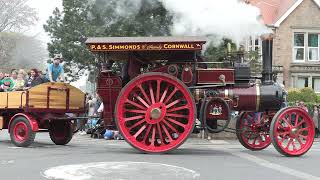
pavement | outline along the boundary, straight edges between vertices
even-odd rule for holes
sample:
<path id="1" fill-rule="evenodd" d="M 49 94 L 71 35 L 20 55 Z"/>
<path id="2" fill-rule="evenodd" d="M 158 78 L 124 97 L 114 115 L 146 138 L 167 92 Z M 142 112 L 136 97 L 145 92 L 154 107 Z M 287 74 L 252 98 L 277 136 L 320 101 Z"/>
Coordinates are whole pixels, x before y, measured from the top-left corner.
<path id="1" fill-rule="evenodd" d="M 241 146 L 236 140 L 207 140 L 196 138 L 190 138 L 179 148 L 167 154 L 143 154 L 133 148 L 124 141 L 97 139 L 93 139 L 86 135 L 75 135 L 72 141 L 67 146 L 57 146 L 52 143 L 47 133 L 38 133 L 34 144 L 28 148 L 19 148 L 11 144 L 9 136 L 6 130 L 0 131 L 0 180 L 35 180 L 58 179 L 83 180 L 87 179 L 138 180 L 174 180 L 178 179 L 229 180 L 233 179 L 246 180 L 256 179 L 263 180 L 277 179 L 286 180 L 306 179 L 311 180 L 320 180 L 320 144 L 318 139 L 308 153 L 301 157 L 295 158 L 284 157 L 277 152 L 272 145 L 263 151 L 250 151 Z"/>

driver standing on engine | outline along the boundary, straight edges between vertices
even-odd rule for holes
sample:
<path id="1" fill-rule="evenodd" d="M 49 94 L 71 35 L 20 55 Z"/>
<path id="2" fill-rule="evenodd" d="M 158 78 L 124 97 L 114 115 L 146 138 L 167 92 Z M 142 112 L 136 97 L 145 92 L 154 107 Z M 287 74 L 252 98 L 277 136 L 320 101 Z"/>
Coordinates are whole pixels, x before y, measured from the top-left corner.
<path id="1" fill-rule="evenodd" d="M 64 72 L 63 67 L 60 63 L 62 54 L 56 54 L 54 57 L 53 63 L 48 66 L 46 78 L 51 82 L 64 82 Z"/>

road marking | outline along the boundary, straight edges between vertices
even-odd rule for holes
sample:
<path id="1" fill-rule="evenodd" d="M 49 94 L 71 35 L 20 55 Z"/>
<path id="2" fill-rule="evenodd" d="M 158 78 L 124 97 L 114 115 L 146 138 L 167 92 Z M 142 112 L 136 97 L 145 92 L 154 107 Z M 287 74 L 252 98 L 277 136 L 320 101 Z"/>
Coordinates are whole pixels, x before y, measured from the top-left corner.
<path id="1" fill-rule="evenodd" d="M 286 174 L 297 177 L 298 178 L 312 180 L 320 180 L 320 177 L 315 176 L 301 171 L 297 170 L 268 161 L 250 154 L 233 150 L 230 149 L 225 147 L 209 147 L 217 150 L 219 150 L 227 152 L 233 155 L 257 164 L 264 167 L 280 172 Z"/>
<path id="2" fill-rule="evenodd" d="M 14 160 L 1 160 L 0 163 L 0 165 L 13 164 L 14 162 Z"/>
<path id="3" fill-rule="evenodd" d="M 230 144 L 230 143 L 224 140 L 212 140 L 209 142 L 216 145 L 225 144 Z"/>
<path id="4" fill-rule="evenodd" d="M 12 147 L 8 147 L 8 149 L 21 149 L 23 147 L 10 146 Z"/>
<path id="5" fill-rule="evenodd" d="M 48 179 L 78 180 L 95 179 L 101 179 L 104 177 L 108 177 L 108 179 L 132 179 L 133 176 L 136 179 L 144 179 L 147 177 L 153 177 L 153 179 L 161 180 L 165 179 L 188 180 L 196 180 L 200 179 L 200 174 L 193 170 L 182 167 L 165 164 L 144 162 L 94 162 L 96 163 L 77 164 L 71 165 L 67 165 L 55 167 L 48 169 L 41 173 L 42 176 Z"/>

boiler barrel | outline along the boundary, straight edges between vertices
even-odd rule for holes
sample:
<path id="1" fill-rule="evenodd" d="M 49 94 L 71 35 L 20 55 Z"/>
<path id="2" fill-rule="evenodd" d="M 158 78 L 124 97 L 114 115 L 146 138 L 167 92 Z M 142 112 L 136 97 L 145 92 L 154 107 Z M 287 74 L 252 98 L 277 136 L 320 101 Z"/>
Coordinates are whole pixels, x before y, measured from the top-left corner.
<path id="1" fill-rule="evenodd" d="M 220 94 L 224 96 L 226 98 L 233 99 L 233 109 L 239 111 L 253 111 L 257 112 L 266 111 L 276 111 L 280 109 L 283 103 L 285 98 L 283 89 L 277 84 L 272 84 L 270 85 L 257 85 L 249 87 L 243 88 L 237 88 L 220 90 Z"/>

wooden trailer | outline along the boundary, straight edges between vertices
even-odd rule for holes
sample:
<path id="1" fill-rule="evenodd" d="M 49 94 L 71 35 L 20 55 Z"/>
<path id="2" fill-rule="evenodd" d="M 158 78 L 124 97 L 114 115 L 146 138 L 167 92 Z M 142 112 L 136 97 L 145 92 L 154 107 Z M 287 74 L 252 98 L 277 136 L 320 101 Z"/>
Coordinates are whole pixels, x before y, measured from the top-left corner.
<path id="1" fill-rule="evenodd" d="M 73 131 L 73 127 L 71 121 L 66 115 L 66 113 L 70 113 L 77 114 L 84 113 L 85 109 L 85 94 L 80 90 L 66 83 L 51 83 L 50 82 L 36 86 L 25 91 L 0 92 L 0 130 L 7 129 L 10 134 L 11 140 L 15 145 L 23 147 L 29 146 L 34 141 L 35 135 L 40 129 L 49 131 L 50 137 L 55 144 L 60 145 L 66 144 L 72 139 Z"/>

